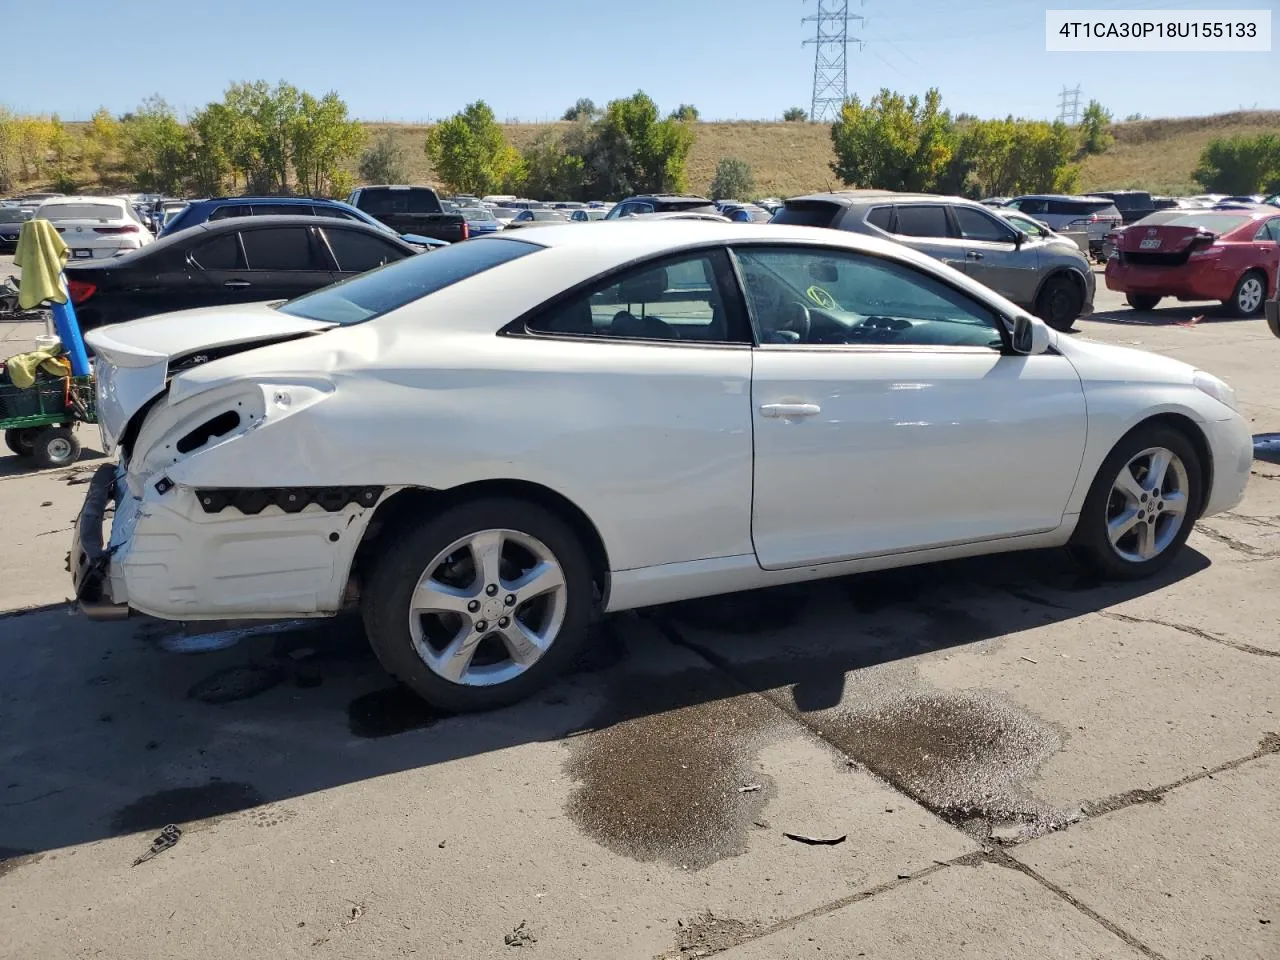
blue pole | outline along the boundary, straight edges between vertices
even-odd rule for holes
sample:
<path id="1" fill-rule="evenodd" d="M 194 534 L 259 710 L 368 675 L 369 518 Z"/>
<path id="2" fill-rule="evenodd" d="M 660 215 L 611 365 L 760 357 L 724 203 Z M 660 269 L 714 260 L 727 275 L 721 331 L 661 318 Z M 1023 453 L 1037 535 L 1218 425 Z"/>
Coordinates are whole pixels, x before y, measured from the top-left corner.
<path id="1" fill-rule="evenodd" d="M 87 376 L 90 372 L 90 366 L 73 305 L 69 295 L 64 303 L 50 303 L 56 331 L 70 361 L 73 375 L 78 376 Z M 60 278 L 65 293 L 67 287 L 64 274 Z"/>

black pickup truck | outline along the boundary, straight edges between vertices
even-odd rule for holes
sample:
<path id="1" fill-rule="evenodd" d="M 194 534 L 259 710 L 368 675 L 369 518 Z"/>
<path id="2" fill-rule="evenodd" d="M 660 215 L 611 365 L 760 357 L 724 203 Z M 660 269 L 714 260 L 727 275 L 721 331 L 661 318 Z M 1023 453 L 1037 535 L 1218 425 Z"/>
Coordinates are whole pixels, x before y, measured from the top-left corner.
<path id="1" fill-rule="evenodd" d="M 347 202 L 377 219 L 401 234 L 414 234 L 446 241 L 452 243 L 468 239 L 469 231 L 465 217 L 459 212 L 446 212 L 436 191 L 425 186 L 391 185 L 375 185 L 356 188 L 348 198 Z"/>

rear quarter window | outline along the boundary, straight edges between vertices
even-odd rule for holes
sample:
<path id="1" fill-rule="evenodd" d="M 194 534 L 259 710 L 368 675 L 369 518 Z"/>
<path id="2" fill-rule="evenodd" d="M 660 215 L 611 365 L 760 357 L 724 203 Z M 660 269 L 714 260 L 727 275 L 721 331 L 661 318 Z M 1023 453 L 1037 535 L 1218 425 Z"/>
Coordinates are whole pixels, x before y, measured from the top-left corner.
<path id="1" fill-rule="evenodd" d="M 796 202 L 787 202 L 782 209 L 778 210 L 772 218 L 772 222 L 785 225 L 819 227 L 835 227 L 845 209 L 841 204 L 822 201 L 798 201 Z"/>

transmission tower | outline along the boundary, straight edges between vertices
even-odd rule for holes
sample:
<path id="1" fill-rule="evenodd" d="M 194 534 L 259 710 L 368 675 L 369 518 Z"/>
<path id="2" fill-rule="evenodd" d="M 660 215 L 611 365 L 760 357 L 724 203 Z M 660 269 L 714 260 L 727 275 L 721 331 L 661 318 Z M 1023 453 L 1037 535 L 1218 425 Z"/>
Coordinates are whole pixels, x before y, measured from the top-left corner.
<path id="1" fill-rule="evenodd" d="M 847 95 L 847 47 L 855 42 L 861 50 L 862 40 L 849 36 L 849 23 L 864 21 L 862 16 L 849 13 L 849 0 L 817 0 L 817 13 L 803 18 L 802 23 L 815 23 L 815 37 L 803 41 L 803 45 L 815 45 L 814 73 L 810 117 L 812 122 L 837 120 Z"/>
<path id="2" fill-rule="evenodd" d="M 1077 125 L 1079 121 L 1081 90 L 1080 86 L 1070 89 L 1064 86 L 1060 95 L 1059 110 L 1059 120 L 1070 125 Z"/>

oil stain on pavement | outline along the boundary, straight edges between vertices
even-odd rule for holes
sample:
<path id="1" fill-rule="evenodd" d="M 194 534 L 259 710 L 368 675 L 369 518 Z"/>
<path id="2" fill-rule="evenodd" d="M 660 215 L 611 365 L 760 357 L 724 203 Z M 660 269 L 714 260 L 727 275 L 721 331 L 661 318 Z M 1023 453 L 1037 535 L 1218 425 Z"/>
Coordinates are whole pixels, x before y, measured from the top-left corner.
<path id="1" fill-rule="evenodd" d="M 694 669 L 671 675 L 634 674 L 621 678 L 588 732 L 570 739 L 566 773 L 579 782 L 567 805 L 570 817 L 588 835 L 612 851 L 640 861 L 662 860 L 679 868 L 698 869 L 746 851 L 746 829 L 773 793 L 772 784 L 753 768 L 753 758 L 780 719 L 775 709 L 715 671 Z M 743 791 L 741 787 L 758 785 L 760 789 Z"/>

